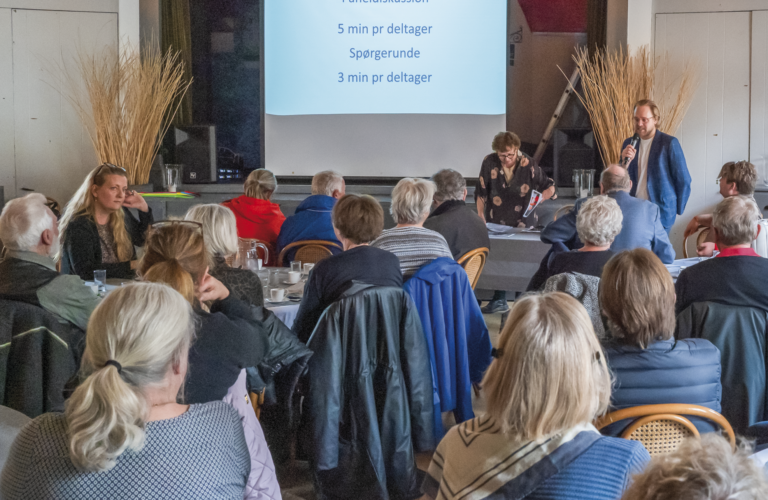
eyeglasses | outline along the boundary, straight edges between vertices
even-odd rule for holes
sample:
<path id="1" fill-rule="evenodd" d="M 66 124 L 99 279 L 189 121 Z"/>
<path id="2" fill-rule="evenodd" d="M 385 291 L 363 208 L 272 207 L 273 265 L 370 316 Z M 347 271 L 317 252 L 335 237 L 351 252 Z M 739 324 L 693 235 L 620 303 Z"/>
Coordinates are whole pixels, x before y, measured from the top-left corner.
<path id="1" fill-rule="evenodd" d="M 203 224 L 197 221 L 185 220 L 163 220 L 153 223 L 150 227 L 153 229 L 160 229 L 166 227 L 171 227 L 175 225 L 179 225 L 188 227 L 194 230 L 199 230 L 202 234 Z"/>
<path id="2" fill-rule="evenodd" d="M 517 157 L 517 153 L 503 154 L 497 154 L 500 160 L 506 160 L 510 159 L 515 158 Z"/>
<path id="3" fill-rule="evenodd" d="M 115 165 L 111 163 L 103 163 L 99 168 L 96 173 L 95 176 L 101 175 L 100 174 L 104 168 L 105 167 L 122 170 L 122 171 L 127 173 L 127 171 L 123 167 Z"/>

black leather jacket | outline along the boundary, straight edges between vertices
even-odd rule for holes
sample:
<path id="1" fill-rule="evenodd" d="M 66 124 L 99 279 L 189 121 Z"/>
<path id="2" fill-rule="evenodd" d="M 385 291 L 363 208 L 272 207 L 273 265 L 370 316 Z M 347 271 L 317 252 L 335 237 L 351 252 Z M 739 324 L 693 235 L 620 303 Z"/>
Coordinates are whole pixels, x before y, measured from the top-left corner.
<path id="1" fill-rule="evenodd" d="M 341 298 L 325 310 L 307 345 L 315 353 L 309 362 L 310 413 L 313 424 L 313 461 L 320 498 L 357 499 L 406 499 L 419 497 L 420 478 L 416 468 L 414 452 L 434 449 L 433 422 L 433 395 L 430 362 L 419 316 L 410 297 L 401 288 L 372 286 L 356 283 Z"/>

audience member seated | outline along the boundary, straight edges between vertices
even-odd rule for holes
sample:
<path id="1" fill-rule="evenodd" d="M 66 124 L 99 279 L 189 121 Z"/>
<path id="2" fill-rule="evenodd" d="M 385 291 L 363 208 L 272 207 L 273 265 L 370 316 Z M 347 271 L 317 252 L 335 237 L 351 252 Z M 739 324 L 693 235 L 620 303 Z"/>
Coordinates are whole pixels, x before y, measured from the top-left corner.
<path id="1" fill-rule="evenodd" d="M 600 278 L 604 266 L 615 253 L 610 249 L 613 240 L 621 230 L 623 216 L 618 204 L 615 200 L 604 195 L 600 195 L 589 199 L 583 203 L 576 219 L 576 229 L 580 240 L 584 242 L 584 246 L 575 250 L 554 253 L 549 260 L 548 269 L 544 282 L 550 277 L 565 273 L 577 273 Z"/>
<path id="2" fill-rule="evenodd" d="M 277 188 L 277 180 L 271 171 L 263 169 L 257 169 L 250 173 L 244 184 L 244 195 L 221 203 L 236 215 L 238 237 L 248 239 L 257 239 L 266 244 L 270 250 L 269 261 L 266 265 L 275 265 L 277 261 L 276 248 L 278 236 L 285 219 L 279 205 L 270 201 Z"/>
<path id="3" fill-rule="evenodd" d="M 720 251 L 716 257 L 697 264 L 681 271 L 676 283 L 677 303 L 676 314 L 680 313 L 690 305 L 697 302 L 713 302 L 725 305 L 751 307 L 768 312 L 768 287 L 764 286 L 768 272 L 768 259 L 762 258 L 750 247 L 751 243 L 757 236 L 757 225 L 760 213 L 754 199 L 740 195 L 727 198 L 718 204 L 712 216 L 712 231 Z"/>
<path id="4" fill-rule="evenodd" d="M 177 402 L 187 371 L 187 354 L 194 337 L 194 320 L 191 308 L 182 296 L 165 286 L 147 283 L 135 283 L 113 290 L 95 310 L 89 323 L 82 374 L 85 378 L 68 401 L 65 413 L 50 413 L 39 416 L 24 427 L 14 443 L 0 481 L 0 496 L 7 500 L 31 499 L 90 498 L 132 499 L 139 498 L 204 498 L 229 499 L 242 498 L 249 471 L 249 454 L 237 412 L 224 402 L 188 405 Z"/>
<path id="5" fill-rule="evenodd" d="M 461 174 L 451 169 L 443 169 L 433 175 L 432 179 L 436 186 L 434 197 L 435 208 L 424 223 L 424 227 L 438 232 L 445 238 L 454 259 L 458 259 L 470 251 L 480 248 L 490 248 L 490 241 L 485 223 L 479 216 L 477 212 L 468 207 L 465 202 L 467 194 L 466 181 Z"/>
<path id="6" fill-rule="evenodd" d="M 611 245 L 611 250 L 616 253 L 637 248 L 645 248 L 651 250 L 666 264 L 671 264 L 675 258 L 675 253 L 666 231 L 661 223 L 659 207 L 655 203 L 628 195 L 633 186 L 626 169 L 618 165 L 611 165 L 601 173 L 600 192 L 616 201 L 622 213 L 622 228 Z M 560 242 L 570 249 L 581 247 L 583 243 L 579 240 L 576 227 L 576 221 L 583 205 L 589 198 L 582 198 L 576 202 L 573 210 L 547 225 L 541 234 L 541 241 L 548 244 Z"/>
<path id="7" fill-rule="evenodd" d="M 608 321 L 609 337 L 604 344 L 608 365 L 615 379 L 611 402 L 612 410 L 642 405 L 682 403 L 704 406 L 720 413 L 721 382 L 720 351 L 706 339 L 675 340 L 673 336 L 675 328 L 675 294 L 673 280 L 667 269 L 651 251 L 642 248 L 619 253 L 606 264 L 600 284 L 600 302 Z M 611 435 L 619 435 L 628 423 L 614 423 L 602 432 Z M 698 419 L 693 421 L 702 433 L 715 430 L 706 420 Z"/>
<path id="8" fill-rule="evenodd" d="M 608 408 L 612 380 L 586 311 L 574 298 L 562 293 L 529 295 L 515 302 L 500 338 L 494 359 L 484 378 L 482 385 L 487 407 L 486 414 L 452 428 L 438 446 L 422 488 L 428 499 L 446 498 L 442 491 L 461 492 L 465 498 L 481 499 L 490 498 L 562 499 L 579 498 L 616 500 L 627 487 L 633 474 L 640 472 L 650 457 L 639 442 L 601 436 L 590 422 Z"/>
<path id="9" fill-rule="evenodd" d="M 399 263 L 396 257 L 389 252 L 368 245 L 381 234 L 384 221 L 382 208 L 376 200 L 369 196 L 350 194 L 343 197 L 333 206 L 332 219 L 335 233 L 343 248 L 343 252 L 318 262 L 309 275 L 300 307 L 293 325 L 293 330 L 302 342 L 306 343 L 325 309 L 342 295 L 355 281 L 380 286 L 402 287 L 403 281 Z"/>
<path id="10" fill-rule="evenodd" d="M 59 223 L 62 252 L 60 260 L 62 274 L 78 274 L 83 280 L 93 281 L 93 270 L 106 270 L 107 278 L 119 278 L 132 279 L 138 264 L 134 247 L 143 247 L 146 231 L 153 220 L 151 210 L 141 195 L 127 189 L 127 174 L 123 168 L 109 164 L 104 164 L 92 171 L 67 205 Z M 135 219 L 128 208 L 138 209 L 139 220 Z"/>
<path id="11" fill-rule="evenodd" d="M 444 237 L 435 231 L 422 227 L 429 214 L 436 186 L 431 181 L 411 178 L 405 178 L 400 180 L 393 190 L 390 211 L 397 225 L 395 228 L 384 230 L 371 246 L 391 252 L 398 257 L 403 277 L 405 281 L 424 265 L 439 257 L 453 257 Z"/>
<path id="12" fill-rule="evenodd" d="M 99 299 L 90 287 L 86 286 L 78 276 L 58 274 L 54 260 L 60 249 L 58 225 L 55 216 L 46 205 L 46 199 L 42 194 L 34 193 L 14 199 L 6 204 L 0 216 L 0 238 L 6 249 L 5 259 L 0 264 L 0 299 L 25 302 L 42 308 L 55 315 L 68 321 L 84 331 L 93 310 L 98 304 Z"/>
<path id="13" fill-rule="evenodd" d="M 345 193 L 345 182 L 341 174 L 333 171 L 323 171 L 313 177 L 311 187 L 311 195 L 299 204 L 294 214 L 286 219 L 282 226 L 277 242 L 277 250 L 278 254 L 289 244 L 300 241 L 315 240 L 329 241 L 341 245 L 334 233 L 331 214 L 335 204 Z M 285 266 L 292 261 L 296 250 L 289 250 L 284 261 Z M 334 254 L 341 252 L 341 250 L 330 248 Z"/>
<path id="14" fill-rule="evenodd" d="M 690 438 L 673 452 L 655 457 L 641 474 L 636 475 L 631 486 L 621 500 L 759 500 L 768 498 L 768 485 L 764 473 L 750 455 L 750 448 L 743 443 L 735 452 L 726 438 L 714 434 L 708 434 L 698 438 Z"/>
<path id="15" fill-rule="evenodd" d="M 263 306 L 263 286 L 257 274 L 247 269 L 233 268 L 227 262 L 227 258 L 234 258 L 238 252 L 238 241 L 236 223 L 236 218 L 230 209 L 216 204 L 204 204 L 191 207 L 185 215 L 185 220 L 199 222 L 202 226 L 206 250 L 211 260 L 209 274 L 223 283 L 235 297 L 243 301 L 256 306 Z"/>
<path id="16" fill-rule="evenodd" d="M 199 322 L 196 338 L 189 355 L 190 372 L 185 385 L 186 402 L 197 403 L 221 400 L 238 378 L 242 369 L 255 366 L 263 359 L 267 346 L 267 339 L 246 303 L 235 298 L 223 284 L 208 273 L 208 259 L 202 231 L 198 223 L 187 220 L 156 224 L 150 230 L 139 270 L 142 280 L 167 284 L 182 294 L 192 306 Z M 206 312 L 205 303 L 209 304 L 210 312 Z"/>
<path id="17" fill-rule="evenodd" d="M 725 198 L 740 195 L 753 197 L 758 176 L 756 168 L 752 163 L 745 161 L 724 163 L 718 176 L 719 192 Z M 689 223 L 684 232 L 684 237 L 688 237 L 696 233 L 701 226 L 712 229 L 712 214 L 701 214 L 694 217 Z M 697 255 L 704 257 L 711 257 L 715 250 L 715 241 L 713 232 L 711 230 L 704 242 L 697 246 Z"/>

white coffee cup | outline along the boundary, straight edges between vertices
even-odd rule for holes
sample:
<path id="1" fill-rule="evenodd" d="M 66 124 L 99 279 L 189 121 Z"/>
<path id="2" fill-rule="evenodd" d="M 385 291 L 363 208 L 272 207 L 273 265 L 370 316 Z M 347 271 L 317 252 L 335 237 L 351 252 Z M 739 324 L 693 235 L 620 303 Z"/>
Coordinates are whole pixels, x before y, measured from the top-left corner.
<path id="1" fill-rule="evenodd" d="M 308 275 L 314 266 L 314 263 L 304 263 L 303 266 L 303 273 L 307 275 Z"/>
<path id="2" fill-rule="evenodd" d="M 290 271 L 288 274 L 288 281 L 291 283 L 297 283 L 300 281 L 301 277 L 301 273 L 297 271 Z"/>
<path id="3" fill-rule="evenodd" d="M 285 289 L 274 288 L 270 290 L 270 300 L 273 302 L 280 302 L 284 301 Z"/>

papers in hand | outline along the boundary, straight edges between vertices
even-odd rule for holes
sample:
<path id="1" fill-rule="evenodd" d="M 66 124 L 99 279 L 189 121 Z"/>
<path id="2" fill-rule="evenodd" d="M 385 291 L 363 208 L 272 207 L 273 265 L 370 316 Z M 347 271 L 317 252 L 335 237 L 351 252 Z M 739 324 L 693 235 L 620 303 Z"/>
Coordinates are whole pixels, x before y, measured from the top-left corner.
<path id="1" fill-rule="evenodd" d="M 526 210 L 524 213 L 523 218 L 528 217 L 539 204 L 543 201 L 543 197 L 541 193 L 536 190 L 532 190 L 530 199 Z"/>

